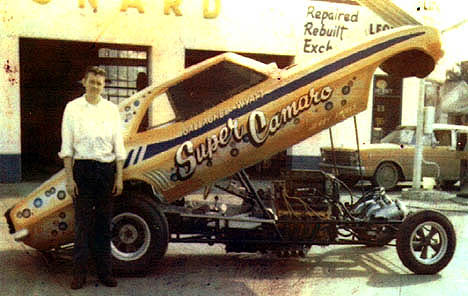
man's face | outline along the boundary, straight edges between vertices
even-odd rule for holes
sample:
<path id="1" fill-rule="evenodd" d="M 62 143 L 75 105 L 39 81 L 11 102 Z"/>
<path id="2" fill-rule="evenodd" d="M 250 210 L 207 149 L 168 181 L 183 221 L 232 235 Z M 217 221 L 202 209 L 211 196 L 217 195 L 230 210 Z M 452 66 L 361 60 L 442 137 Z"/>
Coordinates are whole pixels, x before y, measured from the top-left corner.
<path id="1" fill-rule="evenodd" d="M 101 75 L 97 75 L 91 72 L 86 75 L 83 81 L 83 84 L 86 90 L 86 93 L 92 95 L 100 95 L 104 88 L 105 84 L 105 77 Z"/>

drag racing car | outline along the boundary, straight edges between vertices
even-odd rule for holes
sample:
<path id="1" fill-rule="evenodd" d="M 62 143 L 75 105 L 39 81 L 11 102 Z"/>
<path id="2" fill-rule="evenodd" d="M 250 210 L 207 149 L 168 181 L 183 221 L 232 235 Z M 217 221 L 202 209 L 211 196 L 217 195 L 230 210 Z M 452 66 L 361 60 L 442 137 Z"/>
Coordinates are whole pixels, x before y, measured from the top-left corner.
<path id="1" fill-rule="evenodd" d="M 344 202 L 336 188 L 340 181 L 329 174 L 310 172 L 293 173 L 275 182 L 268 188 L 256 189 L 243 170 L 337 123 L 366 109 L 371 81 L 377 66 L 389 73 L 403 77 L 426 77 L 442 55 L 439 33 L 434 28 L 416 25 L 398 27 L 369 37 L 340 51 L 331 53 L 318 62 L 278 69 L 275 64 L 265 64 L 231 53 L 226 53 L 192 66 L 175 78 L 160 85 L 150 86 L 119 104 L 126 148 L 128 153 L 124 166 L 124 192 L 116 199 L 112 227 L 112 252 L 115 271 L 125 273 L 142 273 L 151 269 L 164 255 L 169 243 L 192 243 L 225 244 L 227 252 L 273 252 L 281 256 L 304 255 L 312 245 L 359 244 L 376 246 L 385 245 L 396 238 L 396 247 L 403 264 L 415 273 L 436 274 L 448 264 L 454 253 L 456 241 L 453 226 L 447 218 L 433 210 L 409 214 L 402 203 L 392 200 L 380 189 L 365 194 L 358 199 Z M 42 251 L 57 250 L 72 243 L 74 235 L 74 212 L 71 198 L 65 190 L 65 172 L 61 170 L 4 214 L 15 240 Z M 160 117 L 153 126 L 142 128 L 141 122 L 151 104 L 157 104 Z M 206 200 L 196 201 L 185 199 L 188 194 L 203 189 Z M 213 188 L 229 195 L 228 200 L 221 202 L 218 195 L 211 193 Z"/>

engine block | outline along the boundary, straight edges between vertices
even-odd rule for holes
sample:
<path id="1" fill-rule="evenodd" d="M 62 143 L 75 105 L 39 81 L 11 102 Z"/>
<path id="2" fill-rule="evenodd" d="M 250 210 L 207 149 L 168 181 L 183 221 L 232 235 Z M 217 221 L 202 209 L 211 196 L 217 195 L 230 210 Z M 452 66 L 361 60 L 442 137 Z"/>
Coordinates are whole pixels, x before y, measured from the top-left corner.
<path id="1" fill-rule="evenodd" d="M 318 221 L 331 219 L 332 213 L 332 209 L 330 205 L 319 196 L 309 194 L 297 196 L 292 196 L 288 194 L 286 181 L 282 180 L 273 182 L 274 192 L 274 204 L 279 223 L 278 228 L 285 239 L 292 240 L 301 240 L 330 241 L 330 232 L 332 225 L 320 223 L 313 223 Z"/>

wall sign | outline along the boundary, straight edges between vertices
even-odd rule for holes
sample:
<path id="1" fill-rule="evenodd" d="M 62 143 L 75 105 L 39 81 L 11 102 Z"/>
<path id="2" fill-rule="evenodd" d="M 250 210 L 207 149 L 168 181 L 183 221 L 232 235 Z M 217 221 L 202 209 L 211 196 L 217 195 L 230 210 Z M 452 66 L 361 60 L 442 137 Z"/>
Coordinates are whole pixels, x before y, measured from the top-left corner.
<path id="1" fill-rule="evenodd" d="M 308 6 L 306 14 L 306 22 L 304 25 L 304 45 L 303 49 L 304 53 L 308 53 L 321 54 L 333 49 L 333 41 L 336 40 L 343 41 L 346 37 L 346 33 L 349 29 L 348 24 L 359 22 L 359 7 L 353 12 L 346 12 L 336 8 L 323 8 L 315 6 Z"/>
<path id="2" fill-rule="evenodd" d="M 203 16 L 208 19 L 217 18 L 220 12 L 221 0 L 203 0 Z M 182 12 L 180 8 L 183 0 L 164 0 L 164 15 L 171 15 L 172 13 L 177 16 L 182 16 Z M 142 0 L 121 0 L 120 12 L 126 12 L 130 8 L 137 9 L 139 13 L 145 13 L 144 6 Z M 88 4 L 96 13 L 98 9 L 98 0 L 78 0 L 78 7 L 84 10 L 87 6 L 86 1 Z M 31 0 L 37 3 L 44 5 L 53 1 L 51 0 Z"/>

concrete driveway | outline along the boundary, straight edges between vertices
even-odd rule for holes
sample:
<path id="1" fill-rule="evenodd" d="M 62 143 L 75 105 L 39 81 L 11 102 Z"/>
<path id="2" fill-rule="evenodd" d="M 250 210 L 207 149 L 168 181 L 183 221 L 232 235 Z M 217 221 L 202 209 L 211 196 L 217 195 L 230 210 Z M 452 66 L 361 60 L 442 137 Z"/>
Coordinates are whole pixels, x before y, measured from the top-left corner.
<path id="1" fill-rule="evenodd" d="M 67 252 L 58 257 L 48 258 L 37 251 L 13 241 L 9 234 L 5 219 L 0 219 L 0 295 L 32 295 L 36 296 L 69 295 L 201 295 L 329 295 L 377 295 L 381 296 L 420 295 L 468 295 L 468 238 L 467 213 L 463 211 L 446 211 L 457 231 L 457 250 L 451 263 L 439 275 L 425 276 L 411 274 L 401 263 L 394 247 L 375 248 L 356 246 L 332 246 L 324 247 L 314 246 L 305 258 L 278 258 L 272 255 L 248 254 L 226 254 L 222 245 L 209 246 L 198 244 L 170 244 L 168 252 L 159 265 L 145 276 L 119 278 L 119 286 L 115 288 L 104 287 L 97 281 L 93 267 L 84 289 L 75 291 L 69 289 L 72 268 L 71 259 Z M 3 184 L 0 201 L 0 212 L 2 213 L 16 202 L 19 197 L 29 190 L 27 184 L 10 192 Z"/>

